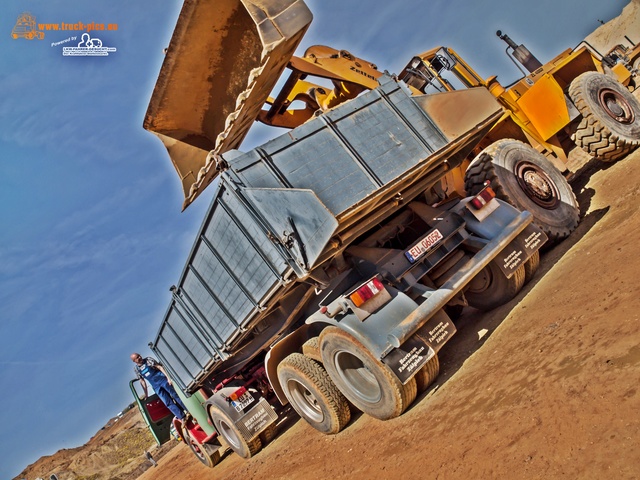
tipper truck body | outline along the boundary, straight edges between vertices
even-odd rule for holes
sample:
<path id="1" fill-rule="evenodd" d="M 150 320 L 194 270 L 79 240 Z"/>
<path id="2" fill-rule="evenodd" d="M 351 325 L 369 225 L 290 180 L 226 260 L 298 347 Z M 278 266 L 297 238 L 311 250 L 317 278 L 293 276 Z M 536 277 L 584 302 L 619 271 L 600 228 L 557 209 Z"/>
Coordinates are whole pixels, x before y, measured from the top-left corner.
<path id="1" fill-rule="evenodd" d="M 160 129 L 175 120 L 164 116 L 175 80 L 171 72 L 178 60 L 170 54 L 181 41 L 180 25 L 194 18 L 195 5 L 214 8 L 213 2 L 185 2 L 144 126 L 154 126 L 167 147 L 208 155 L 199 177 L 205 183 L 218 182 L 216 192 L 178 282 L 171 289 L 172 297 L 158 332 L 150 346 L 185 399 L 193 416 L 177 428 L 202 462 L 212 467 L 220 458 L 218 447 L 225 446 L 247 459 L 274 437 L 280 412 L 288 404 L 315 429 L 334 435 L 349 423 L 352 406 L 382 421 L 399 415 L 438 377 L 438 353 L 457 330 L 452 320 L 465 305 L 486 311 L 513 299 L 538 268 L 539 250 L 548 238 L 532 221 L 533 217 L 496 198 L 489 185 L 472 197 L 465 197 L 442 180 L 463 161 L 503 115 L 502 107 L 485 87 L 430 95 L 414 94 L 405 83 L 386 75 L 379 76 L 377 87 L 316 116 L 296 128 L 246 153 L 236 150 L 252 116 L 256 118 L 269 93 L 266 83 L 275 83 L 286 62 L 269 71 L 263 54 L 261 70 L 248 80 L 219 132 L 206 121 Z M 277 45 L 290 53 L 308 23 L 303 2 L 272 2 L 287 11 L 295 4 L 295 29 Z M 251 11 L 253 2 L 234 2 L 237 9 Z M 190 114 L 177 108 L 186 121 Z"/>

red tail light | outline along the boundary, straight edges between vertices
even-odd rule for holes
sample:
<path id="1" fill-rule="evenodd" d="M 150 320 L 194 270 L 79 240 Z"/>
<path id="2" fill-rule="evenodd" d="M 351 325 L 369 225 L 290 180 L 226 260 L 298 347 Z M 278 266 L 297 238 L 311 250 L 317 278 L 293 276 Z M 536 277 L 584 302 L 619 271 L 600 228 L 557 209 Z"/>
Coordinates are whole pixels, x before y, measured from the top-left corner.
<path id="1" fill-rule="evenodd" d="M 487 185 L 484 189 L 479 192 L 469 203 L 477 210 L 481 209 L 494 198 L 497 196 L 490 186 Z"/>
<path id="2" fill-rule="evenodd" d="M 234 401 L 238 400 L 247 390 L 245 387 L 241 387 L 238 389 L 229 396 L 230 399 Z"/>
<path id="3" fill-rule="evenodd" d="M 377 294 L 383 290 L 384 290 L 384 286 L 382 284 L 377 278 L 374 278 L 359 288 L 354 292 L 349 297 L 356 307 L 360 307 L 362 305 L 368 300 L 372 298 Z"/>

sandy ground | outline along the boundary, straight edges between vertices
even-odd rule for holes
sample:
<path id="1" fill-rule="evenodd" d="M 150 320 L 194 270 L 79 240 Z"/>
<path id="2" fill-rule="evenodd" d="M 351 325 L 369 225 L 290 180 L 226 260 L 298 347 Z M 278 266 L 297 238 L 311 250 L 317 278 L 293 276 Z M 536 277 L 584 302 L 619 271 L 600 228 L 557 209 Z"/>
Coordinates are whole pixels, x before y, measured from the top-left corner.
<path id="1" fill-rule="evenodd" d="M 458 333 L 441 352 L 441 373 L 435 384 L 400 417 L 384 423 L 360 414 L 336 436 L 323 436 L 293 414 L 280 429 L 278 438 L 247 462 L 230 453 L 212 471 L 199 463 L 184 444 L 172 450 L 158 465 L 141 476 L 140 480 L 181 478 L 308 479 L 430 478 L 437 479 L 498 478 L 520 479 L 555 478 L 580 479 L 640 479 L 640 397 L 637 390 L 640 383 L 640 302 L 637 276 L 640 264 L 635 248 L 640 236 L 640 151 L 610 166 L 589 162 L 572 182 L 585 215 L 577 231 L 567 240 L 545 254 L 538 274 L 512 302 L 483 316 L 470 308 L 457 323 Z"/>

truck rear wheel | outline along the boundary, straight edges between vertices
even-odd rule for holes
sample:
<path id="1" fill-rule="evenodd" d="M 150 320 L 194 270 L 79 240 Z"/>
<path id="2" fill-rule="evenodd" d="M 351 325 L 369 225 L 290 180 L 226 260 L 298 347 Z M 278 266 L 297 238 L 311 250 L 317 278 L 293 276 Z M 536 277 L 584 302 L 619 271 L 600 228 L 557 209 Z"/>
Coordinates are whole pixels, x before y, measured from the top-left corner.
<path id="1" fill-rule="evenodd" d="M 275 422 L 271 424 L 264 430 L 259 434 L 259 437 L 263 446 L 269 443 L 276 437 L 277 433 L 277 423 Z"/>
<path id="2" fill-rule="evenodd" d="M 426 391 L 429 386 L 433 383 L 439 374 L 440 365 L 439 364 L 439 360 L 437 354 L 435 354 L 416 374 L 415 377 L 417 389 L 417 394 L 420 394 Z"/>
<path id="3" fill-rule="evenodd" d="M 319 337 L 312 337 L 305 342 L 302 346 L 302 353 L 307 357 L 317 361 L 318 362 L 322 363 L 319 347 Z"/>
<path id="4" fill-rule="evenodd" d="M 576 145 L 600 160 L 606 162 L 612 162 L 626 155 L 640 146 L 640 104 L 637 100 L 625 87 L 615 80 L 597 72 L 585 72 L 574 79 L 569 88 L 569 96 L 583 117 L 572 137 Z"/>
<path id="5" fill-rule="evenodd" d="M 221 456 L 220 457 L 219 447 L 211 446 L 213 445 L 202 444 L 192 437 L 188 429 L 184 428 L 183 430 L 184 440 L 198 459 L 207 467 L 212 468 L 219 463 Z"/>
<path id="6" fill-rule="evenodd" d="M 229 417 L 224 412 L 214 405 L 209 405 L 209 415 L 216 429 L 220 435 L 227 443 L 232 450 L 241 457 L 247 459 L 259 452 L 262 446 L 259 436 L 249 441 L 245 439 L 240 431 Z"/>
<path id="7" fill-rule="evenodd" d="M 525 262 L 524 267 L 525 276 L 524 283 L 525 285 L 532 279 L 538 269 L 540 265 L 540 258 L 539 251 L 537 251 Z"/>
<path id="8" fill-rule="evenodd" d="M 496 261 L 492 261 L 472 279 L 464 293 L 469 305 L 478 309 L 486 311 L 490 310 L 506 303 L 514 298 L 522 288 L 525 282 L 525 269 L 524 265 L 518 268 L 509 279 L 502 272 Z"/>
<path id="9" fill-rule="evenodd" d="M 315 361 L 299 353 L 293 353 L 288 356 L 278 365 L 277 372 L 279 381 L 289 402 L 299 415 L 318 431 L 327 434 L 335 434 L 342 430 L 350 421 L 351 415 L 347 400 L 333 382 L 323 367 Z"/>
<path id="10" fill-rule="evenodd" d="M 320 346 L 323 363 L 330 377 L 347 399 L 363 412 L 375 418 L 383 420 L 394 418 L 400 415 L 415 400 L 417 393 L 416 381 L 414 377 L 405 385 L 394 375 L 389 367 L 377 359 L 357 340 L 353 336 L 337 327 L 331 326 L 324 329 L 320 336 Z"/>
<path id="11" fill-rule="evenodd" d="M 574 231 L 579 222 L 579 205 L 570 186 L 562 174 L 544 156 L 529 145 L 514 139 L 500 139 L 485 149 L 471 162 L 465 174 L 465 189 L 470 196 L 480 192 L 488 181 L 498 197 L 521 210 L 527 210 L 533 215 L 535 223 L 546 233 L 552 243 L 561 241 Z"/>

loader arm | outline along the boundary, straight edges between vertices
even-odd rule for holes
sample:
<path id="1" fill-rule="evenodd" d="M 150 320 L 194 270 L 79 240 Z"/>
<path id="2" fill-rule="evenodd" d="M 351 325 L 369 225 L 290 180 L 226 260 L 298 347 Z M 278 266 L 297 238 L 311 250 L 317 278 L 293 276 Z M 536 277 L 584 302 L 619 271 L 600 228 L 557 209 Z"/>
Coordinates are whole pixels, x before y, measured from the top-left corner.
<path id="1" fill-rule="evenodd" d="M 383 73 L 378 70 L 375 64 L 354 56 L 345 50 L 337 50 L 331 47 L 317 45 L 308 48 L 302 57 L 293 56 L 286 67 L 292 72 L 276 97 L 267 98 L 270 108 L 259 113 L 257 120 L 268 125 L 289 128 L 295 128 L 310 119 L 317 110 L 325 111 L 355 97 L 364 91 L 376 88 L 378 84 L 377 80 Z M 309 76 L 330 80 L 332 89 L 305 80 Z M 290 108 L 295 100 L 304 102 L 304 108 Z"/>
<path id="2" fill-rule="evenodd" d="M 276 98 L 270 97 L 266 100 L 270 108 L 260 112 L 257 120 L 268 125 L 289 128 L 294 128 L 309 120 L 317 110 L 325 111 L 357 96 L 364 91 L 376 88 L 378 84 L 378 78 L 383 74 L 375 64 L 354 56 L 345 50 L 338 50 L 325 46 L 318 45 L 308 48 L 303 57 L 293 57 L 287 66 L 291 73 Z M 485 87 L 500 86 L 494 76 L 485 81 L 451 48 L 436 47 L 413 58 L 398 77 L 406 83 L 415 94 L 424 93 L 426 83 L 437 83 L 440 90 L 452 91 L 456 89 L 439 74 L 444 70 L 450 71 L 468 88 L 481 86 Z M 306 80 L 308 76 L 327 79 L 333 83 L 332 90 Z M 304 108 L 290 108 L 295 101 L 302 101 Z"/>

